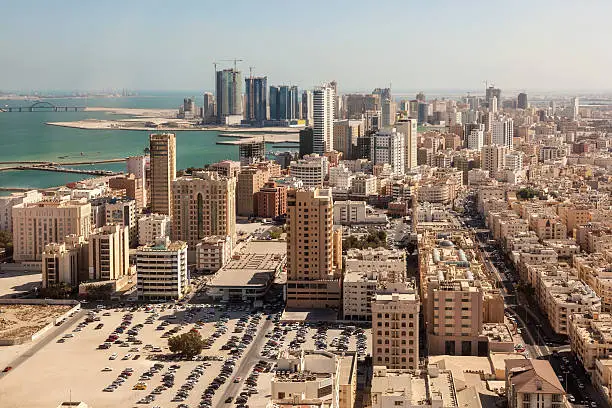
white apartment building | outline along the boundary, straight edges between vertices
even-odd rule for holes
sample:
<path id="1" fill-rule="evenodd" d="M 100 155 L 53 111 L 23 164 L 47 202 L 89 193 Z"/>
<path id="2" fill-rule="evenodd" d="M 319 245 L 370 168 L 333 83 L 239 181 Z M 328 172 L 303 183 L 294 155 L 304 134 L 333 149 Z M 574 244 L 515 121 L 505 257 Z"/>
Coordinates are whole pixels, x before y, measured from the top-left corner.
<path id="1" fill-rule="evenodd" d="M 144 215 L 138 219 L 138 239 L 139 245 L 145 245 L 154 242 L 158 238 L 168 237 L 171 232 L 171 224 L 170 217 L 164 214 L 147 214 L 149 215 Z"/>
<path id="2" fill-rule="evenodd" d="M 333 215 L 334 225 L 367 224 L 386 224 L 388 220 L 386 215 L 375 213 L 370 207 L 366 205 L 365 201 L 352 201 L 349 200 L 345 201 L 338 201 L 334 202 Z"/>
<path id="3" fill-rule="evenodd" d="M 290 176 L 299 179 L 303 182 L 303 186 L 307 188 L 312 187 L 322 187 L 328 172 L 328 158 L 325 156 L 321 156 L 317 154 L 310 155 L 307 155 L 297 161 L 291 161 L 289 171 Z"/>
<path id="4" fill-rule="evenodd" d="M 327 152 L 334 150 L 333 143 L 334 138 L 333 133 L 333 129 L 335 102 L 336 95 L 333 87 L 329 84 L 324 84 L 320 87 L 316 87 L 313 91 L 313 152 L 321 155 Z"/>
<path id="5" fill-rule="evenodd" d="M 181 299 L 184 295 L 189 284 L 187 265 L 187 243 L 180 241 L 171 242 L 167 237 L 163 239 L 159 239 L 153 244 L 139 247 L 136 254 L 137 291 L 138 299 L 143 300 L 158 300 Z"/>
<path id="6" fill-rule="evenodd" d="M 513 120 L 510 118 L 501 118 L 501 119 L 493 121 L 491 125 L 491 136 L 492 140 L 491 143 L 494 144 L 512 149 L 513 145 L 514 129 Z"/>
<path id="7" fill-rule="evenodd" d="M 201 271 L 205 271 L 210 273 L 218 271 L 221 267 L 225 266 L 230 260 L 232 256 L 232 241 L 230 236 L 211 236 L 203 239 L 196 245 L 196 268 Z"/>
<path id="8" fill-rule="evenodd" d="M 479 124 L 479 129 L 472 129 L 467 137 L 467 148 L 480 151 L 484 144 L 484 140 L 485 124 Z"/>
<path id="9" fill-rule="evenodd" d="M 369 174 L 361 173 L 357 173 L 352 181 L 352 185 L 351 190 L 352 194 L 359 195 L 368 196 L 377 194 L 377 177 L 373 175 Z"/>
<path id="10" fill-rule="evenodd" d="M 135 200 L 124 200 L 114 199 L 104 205 L 105 211 L 105 224 L 107 225 L 116 224 L 128 227 L 130 244 L 136 245 L 138 234 L 138 225 L 136 219 L 136 204 Z"/>
<path id="11" fill-rule="evenodd" d="M 371 136 L 370 153 L 370 158 L 373 165 L 385 164 L 385 163 L 390 165 L 394 174 L 404 174 L 405 168 L 405 139 L 403 134 L 396 132 L 398 131 L 394 128 L 390 130 L 379 130 L 376 134 Z"/>
<path id="12" fill-rule="evenodd" d="M 511 171 L 518 171 L 522 170 L 523 166 L 523 154 L 520 152 L 512 152 L 505 155 L 504 160 L 504 169 Z"/>
<path id="13" fill-rule="evenodd" d="M 117 225 L 109 225 L 101 228 L 93 233 L 89 237 L 89 278 L 92 280 L 117 280 L 128 274 L 129 270 L 129 232 L 128 227 Z"/>
<path id="14" fill-rule="evenodd" d="M 506 155 L 508 151 L 508 147 L 492 144 L 494 145 L 486 145 L 482 147 L 481 152 L 481 169 L 491 172 L 496 172 L 500 170 L 504 167 L 504 160 Z"/>
<path id="15" fill-rule="evenodd" d="M 405 161 L 405 173 L 417 167 L 417 141 L 418 137 L 417 130 L 417 119 L 401 119 L 394 126 L 399 134 L 404 135 Z"/>
<path id="16" fill-rule="evenodd" d="M 337 166 L 329 169 L 329 185 L 338 189 L 343 190 L 351 190 L 352 182 L 355 176 L 349 169 L 342 164 L 340 164 Z"/>

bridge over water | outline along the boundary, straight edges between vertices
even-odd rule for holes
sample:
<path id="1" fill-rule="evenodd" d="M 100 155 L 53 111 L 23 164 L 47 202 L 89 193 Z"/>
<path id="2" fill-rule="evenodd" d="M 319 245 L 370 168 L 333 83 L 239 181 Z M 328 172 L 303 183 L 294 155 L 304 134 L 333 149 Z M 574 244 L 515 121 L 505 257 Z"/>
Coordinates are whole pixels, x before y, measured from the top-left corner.
<path id="1" fill-rule="evenodd" d="M 46 101 L 38 101 L 29 106 L 10 106 L 8 105 L 0 106 L 0 112 L 10 113 L 23 112 L 73 112 L 82 111 L 86 108 L 83 106 L 58 106 Z"/>

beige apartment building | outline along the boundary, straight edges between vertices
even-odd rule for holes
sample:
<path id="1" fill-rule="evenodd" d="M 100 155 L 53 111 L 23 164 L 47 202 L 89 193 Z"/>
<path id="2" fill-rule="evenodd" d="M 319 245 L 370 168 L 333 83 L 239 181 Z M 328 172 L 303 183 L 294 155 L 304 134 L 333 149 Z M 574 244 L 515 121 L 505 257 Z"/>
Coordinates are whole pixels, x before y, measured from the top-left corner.
<path id="1" fill-rule="evenodd" d="M 92 280 L 117 280 L 128 274 L 129 270 L 129 232 L 128 227 L 117 225 L 109 225 L 101 228 L 89 236 L 89 278 Z"/>
<path id="2" fill-rule="evenodd" d="M 594 290 L 601 299 L 602 306 L 602 311 L 607 313 L 612 312 L 612 272 L 610 265 L 612 258 L 604 256 L 604 254 L 596 253 L 589 254 L 575 255 L 573 258 L 573 264 L 577 271 L 578 277 Z"/>
<path id="3" fill-rule="evenodd" d="M 515 359 L 511 360 L 506 360 L 506 393 L 508 400 L 508 408 L 564 408 L 566 404 L 565 392 L 555 372 L 549 362 L 545 360 L 534 360 L 536 359 L 524 360 Z"/>
<path id="4" fill-rule="evenodd" d="M 236 244 L 236 182 L 235 178 L 224 177 L 215 172 L 204 171 L 196 172 L 191 176 L 181 177 L 174 181 L 172 186 L 173 196 L 172 239 L 186 242 L 190 248 L 190 251 L 194 251 L 198 242 L 202 239 L 209 236 L 231 236 L 232 244 Z"/>
<path id="5" fill-rule="evenodd" d="M 132 246 L 136 246 L 138 237 L 138 225 L 136 219 L 136 204 L 134 199 L 113 199 L 105 204 L 104 208 L 105 210 L 105 224 L 110 225 L 114 224 L 128 227 L 130 244 Z"/>
<path id="6" fill-rule="evenodd" d="M 573 233 L 574 229 L 582 225 L 589 223 L 592 219 L 592 210 L 589 206 L 579 205 L 566 204 L 562 204 L 557 207 L 557 213 L 561 219 L 565 224 L 568 232 Z"/>
<path id="7" fill-rule="evenodd" d="M 612 349 L 612 317 L 610 314 L 598 313 L 593 314 L 575 314 L 570 317 L 569 330 L 569 337 L 571 348 L 577 358 L 582 364 L 587 372 L 592 373 L 595 368 L 597 359 L 607 358 L 610 354 Z"/>
<path id="8" fill-rule="evenodd" d="M 241 170 L 241 165 L 239 161 L 224 160 L 216 163 L 211 164 L 207 169 L 211 171 L 215 171 L 222 176 L 227 177 L 237 177 Z"/>
<path id="9" fill-rule="evenodd" d="M 151 211 L 154 213 L 164 214 L 172 216 L 172 183 L 176 178 L 176 141 L 175 134 L 167 133 L 161 134 L 150 134 L 150 191 Z"/>
<path id="10" fill-rule="evenodd" d="M 288 191 L 287 210 L 288 217 L 287 250 L 287 306 L 301 308 L 337 308 L 341 306 L 341 277 L 338 262 L 341 257 L 342 248 L 341 231 L 333 228 L 333 202 L 331 188 L 316 189 L 292 189 Z"/>
<path id="11" fill-rule="evenodd" d="M 149 245 L 139 247 L 136 253 L 137 295 L 140 300 L 160 300 L 181 299 L 185 294 L 189 285 L 187 266 L 187 243 L 180 241 L 171 242 L 166 236 Z"/>
<path id="12" fill-rule="evenodd" d="M 46 245 L 50 243 L 61 243 L 67 235 L 75 234 L 87 239 L 91 230 L 91 205 L 83 200 L 73 201 L 43 201 L 36 203 L 23 203 L 12 207 L 13 227 L 13 238 L 14 252 L 13 257 L 15 261 L 40 261 Z"/>
<path id="13" fill-rule="evenodd" d="M 414 369 L 419 367 L 419 321 L 420 299 L 413 286 L 406 285 L 398 292 L 376 293 L 372 301 L 372 340 L 373 364 L 378 365 L 384 365 L 388 368 L 399 369 Z"/>
<path id="14" fill-rule="evenodd" d="M 84 241 L 83 237 L 74 235 L 66 236 L 66 242 L 60 243 L 51 243 L 46 245 L 42 257 L 42 287 L 44 288 L 63 283 L 73 287 L 88 279 L 88 243 Z"/>
<path id="15" fill-rule="evenodd" d="M 536 232 L 537 236 L 542 240 L 558 240 L 567 238 L 567 228 L 566 226 L 559 217 L 540 213 L 536 213 L 534 214 L 529 214 L 529 221 L 530 229 Z"/>
<path id="16" fill-rule="evenodd" d="M 137 178 L 132 174 L 116 177 L 109 179 L 109 188 L 117 190 L 125 190 L 125 197 L 134 200 L 136 211 L 139 212 L 147 206 L 146 188 L 143 178 Z"/>
<path id="17" fill-rule="evenodd" d="M 196 244 L 196 269 L 200 271 L 211 272 L 215 272 L 227 264 L 231 260 L 233 244 L 231 238 L 228 236 L 211 236 L 204 238 Z"/>
<path id="18" fill-rule="evenodd" d="M 236 211 L 238 216 L 250 217 L 255 214 L 255 194 L 261 190 L 268 181 L 270 177 L 268 169 L 264 167 L 250 166 L 252 167 L 243 168 L 238 175 L 236 183 Z"/>

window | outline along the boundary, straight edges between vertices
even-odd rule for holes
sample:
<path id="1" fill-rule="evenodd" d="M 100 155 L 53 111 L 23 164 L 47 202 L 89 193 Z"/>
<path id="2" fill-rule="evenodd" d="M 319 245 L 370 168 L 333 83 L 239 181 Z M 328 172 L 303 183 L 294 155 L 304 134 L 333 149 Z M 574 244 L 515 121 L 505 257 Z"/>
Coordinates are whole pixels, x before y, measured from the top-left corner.
<path id="1" fill-rule="evenodd" d="M 403 401 L 394 401 L 394 405 L 397 406 L 401 406 L 403 405 Z"/>

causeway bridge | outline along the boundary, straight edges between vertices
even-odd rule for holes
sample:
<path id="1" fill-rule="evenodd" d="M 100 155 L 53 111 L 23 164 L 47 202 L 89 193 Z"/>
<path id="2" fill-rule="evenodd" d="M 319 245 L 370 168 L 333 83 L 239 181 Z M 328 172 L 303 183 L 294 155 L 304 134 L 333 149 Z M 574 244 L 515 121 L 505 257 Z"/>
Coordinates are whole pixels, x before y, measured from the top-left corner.
<path id="1" fill-rule="evenodd" d="M 8 105 L 0 106 L 0 112 L 10 113 L 29 112 L 73 112 L 82 111 L 86 108 L 83 106 L 58 106 L 46 101 L 38 101 L 29 106 L 10 106 Z"/>

